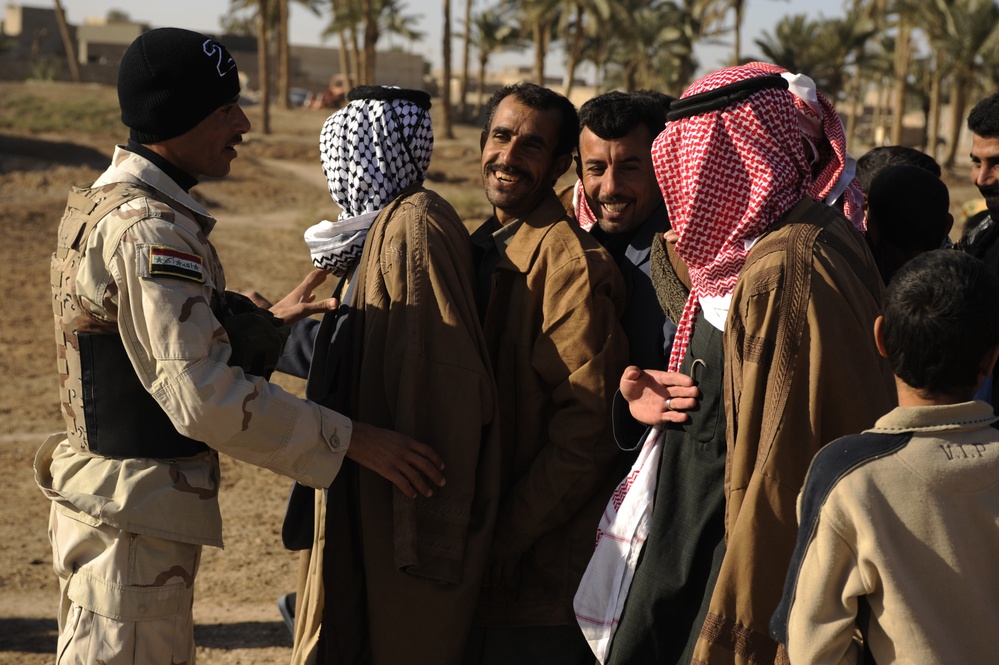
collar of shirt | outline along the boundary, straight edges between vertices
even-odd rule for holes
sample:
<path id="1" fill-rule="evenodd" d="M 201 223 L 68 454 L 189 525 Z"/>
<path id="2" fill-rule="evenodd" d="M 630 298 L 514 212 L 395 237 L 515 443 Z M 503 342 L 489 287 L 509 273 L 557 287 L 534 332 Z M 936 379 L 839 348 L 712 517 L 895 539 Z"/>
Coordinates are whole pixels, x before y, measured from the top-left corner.
<path id="1" fill-rule="evenodd" d="M 171 163 L 160 155 L 144 145 L 130 138 L 126 147 L 126 149 L 146 159 L 155 165 L 174 181 L 180 188 L 189 193 L 190 189 L 199 183 L 199 181 Z"/>

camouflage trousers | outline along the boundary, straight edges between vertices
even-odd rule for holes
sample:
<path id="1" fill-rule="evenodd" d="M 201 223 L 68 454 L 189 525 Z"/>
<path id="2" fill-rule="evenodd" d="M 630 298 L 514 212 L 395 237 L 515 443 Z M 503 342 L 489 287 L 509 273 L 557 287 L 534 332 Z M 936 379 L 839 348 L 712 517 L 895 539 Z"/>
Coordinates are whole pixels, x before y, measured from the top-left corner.
<path id="1" fill-rule="evenodd" d="M 192 609 L 194 582 L 201 556 L 201 546 L 126 532 L 103 524 L 93 526 L 90 519 L 82 515 L 78 519 L 53 505 L 50 521 L 49 535 L 53 550 L 53 566 L 60 580 L 59 638 L 56 665 L 94 664 L 115 665 L 148 664 L 193 665 L 195 658 Z"/>

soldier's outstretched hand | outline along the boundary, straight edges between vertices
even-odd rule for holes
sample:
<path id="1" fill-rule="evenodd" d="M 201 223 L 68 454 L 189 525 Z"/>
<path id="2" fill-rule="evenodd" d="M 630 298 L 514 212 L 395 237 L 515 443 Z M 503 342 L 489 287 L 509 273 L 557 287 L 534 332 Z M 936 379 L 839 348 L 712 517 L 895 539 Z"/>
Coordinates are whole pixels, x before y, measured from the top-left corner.
<path id="1" fill-rule="evenodd" d="M 635 419 L 647 425 L 654 425 L 666 422 L 682 423 L 687 421 L 689 417 L 685 411 L 696 407 L 700 393 L 692 378 L 684 374 L 657 370 L 643 370 L 635 366 L 628 366 L 622 375 L 619 386 L 622 396 L 628 401 L 631 414 Z"/>
<path id="2" fill-rule="evenodd" d="M 346 456 L 361 465 L 379 474 L 391 482 L 411 499 L 421 495 L 428 497 L 433 496 L 433 488 L 445 486 L 445 478 L 443 474 L 444 462 L 433 449 L 401 433 L 354 421 L 350 444 Z"/>
<path id="3" fill-rule="evenodd" d="M 339 301 L 335 298 L 316 299 L 313 291 L 325 282 L 329 272 L 322 269 L 313 269 L 306 276 L 301 283 L 278 302 L 268 307 L 272 314 L 281 319 L 287 324 L 291 325 L 304 318 L 314 314 L 334 310 L 339 306 Z"/>

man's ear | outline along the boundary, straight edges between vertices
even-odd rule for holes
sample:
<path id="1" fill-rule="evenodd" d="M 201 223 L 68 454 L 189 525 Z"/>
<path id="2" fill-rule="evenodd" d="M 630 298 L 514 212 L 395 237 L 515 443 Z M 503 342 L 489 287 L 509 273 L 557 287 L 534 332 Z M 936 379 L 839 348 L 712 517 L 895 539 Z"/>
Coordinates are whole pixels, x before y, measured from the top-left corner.
<path id="1" fill-rule="evenodd" d="M 487 139 L 487 130 L 482 130 L 480 137 L 480 155 L 484 151 L 484 147 Z"/>
<path id="2" fill-rule="evenodd" d="M 572 163 L 573 156 L 571 152 L 563 155 L 557 156 L 553 164 L 552 171 L 552 177 L 551 179 L 554 184 L 568 169 Z"/>
<path id="3" fill-rule="evenodd" d="M 582 178 L 582 168 L 581 157 L 577 153 L 573 159 L 575 163 L 577 177 L 580 181 Z"/>
<path id="4" fill-rule="evenodd" d="M 986 351 L 979 369 L 978 382 L 978 386 L 989 375 L 993 372 L 996 363 L 999 358 L 999 343 L 998 343 Z"/>
<path id="5" fill-rule="evenodd" d="M 879 316 L 875 319 L 873 332 L 875 343 L 879 354 L 883 357 L 887 358 L 888 356 L 884 342 L 884 320 L 883 316 Z"/>

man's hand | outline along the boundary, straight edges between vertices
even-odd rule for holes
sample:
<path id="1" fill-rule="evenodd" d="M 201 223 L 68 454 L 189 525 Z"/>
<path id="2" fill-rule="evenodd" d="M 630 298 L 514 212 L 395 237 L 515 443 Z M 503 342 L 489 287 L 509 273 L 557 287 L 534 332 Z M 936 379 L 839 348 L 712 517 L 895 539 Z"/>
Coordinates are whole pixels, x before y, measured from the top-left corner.
<path id="1" fill-rule="evenodd" d="M 269 311 L 286 324 L 291 325 L 313 314 L 335 310 L 339 305 L 339 301 L 335 298 L 316 300 L 313 291 L 325 281 L 329 271 L 314 268 L 303 280 L 299 285 L 277 303 L 273 304 L 256 291 L 234 289 L 234 291 L 248 297 L 258 306 Z"/>
<path id="2" fill-rule="evenodd" d="M 420 495 L 429 497 L 433 495 L 433 487 L 442 487 L 445 483 L 443 460 L 428 446 L 419 443 L 404 434 L 354 421 L 351 439 L 346 456 L 361 465 L 377 473 L 394 484 L 409 498 L 416 498 Z"/>
<path id="3" fill-rule="evenodd" d="M 335 310 L 339 305 L 339 301 L 335 298 L 316 300 L 313 291 L 319 286 L 324 283 L 329 272 L 321 269 L 315 269 L 306 275 L 302 282 L 280 301 L 269 307 L 271 313 L 290 325 L 313 314 Z"/>
<path id="4" fill-rule="evenodd" d="M 695 408 L 700 394 L 691 377 L 678 373 L 655 370 L 642 370 L 636 366 L 628 366 L 622 375 L 619 386 L 622 396 L 628 401 L 631 414 L 635 419 L 647 425 L 655 425 L 665 422 L 684 423 L 689 418 L 685 410 Z"/>

